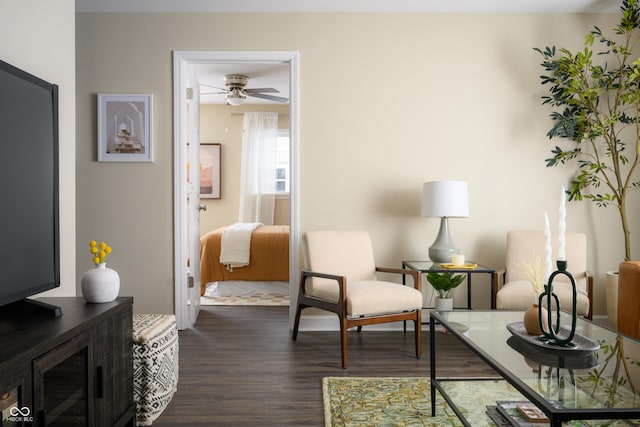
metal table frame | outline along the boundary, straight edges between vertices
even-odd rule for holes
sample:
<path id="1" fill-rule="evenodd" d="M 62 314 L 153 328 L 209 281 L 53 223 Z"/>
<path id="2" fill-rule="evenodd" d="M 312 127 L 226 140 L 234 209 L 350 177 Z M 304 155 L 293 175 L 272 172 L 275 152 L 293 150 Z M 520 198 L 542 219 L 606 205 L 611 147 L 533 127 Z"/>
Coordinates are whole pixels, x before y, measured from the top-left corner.
<path id="1" fill-rule="evenodd" d="M 471 269 L 465 268 L 445 268 L 441 266 L 441 264 L 429 261 L 402 261 L 402 268 L 414 270 L 424 273 L 434 272 L 439 273 L 461 273 L 467 275 L 467 309 L 472 309 L 471 296 L 471 276 L 475 273 L 482 273 L 489 274 L 492 281 L 495 270 L 485 266 L 478 264 L 476 268 Z M 490 292 L 491 304 L 493 299 Z M 405 284 L 405 279 L 403 275 L 403 284 Z M 475 263 L 472 261 L 467 261 L 470 263 Z"/>
<path id="2" fill-rule="evenodd" d="M 436 357 L 435 340 L 437 324 L 445 328 L 497 372 L 527 399 L 537 406 L 548 416 L 551 426 L 561 427 L 563 422 L 574 420 L 603 419 L 640 419 L 640 408 L 615 408 L 611 407 L 593 408 L 559 408 L 553 405 L 530 387 L 520 378 L 486 352 L 481 345 L 475 342 L 456 329 L 447 319 L 447 312 L 430 311 L 430 370 L 431 392 L 432 415 L 436 416 L 436 389 L 437 389 L 465 426 L 471 426 L 444 389 L 439 381 L 464 381 L 464 379 L 448 378 L 438 379 L 436 373 Z M 613 334 L 617 334 L 582 318 L 578 318 L 578 322 L 587 322 L 591 328 L 606 330 Z M 477 310 L 472 313 L 480 315 L 488 312 L 481 310 Z M 449 313 L 462 312 L 470 312 L 470 310 L 455 310 Z M 638 341 L 628 337 L 623 337 L 628 340 Z M 487 311 L 490 313 L 502 313 L 497 311 Z M 523 312 L 513 312 L 521 316 Z M 476 378 L 475 380 L 483 380 L 483 378 Z"/>

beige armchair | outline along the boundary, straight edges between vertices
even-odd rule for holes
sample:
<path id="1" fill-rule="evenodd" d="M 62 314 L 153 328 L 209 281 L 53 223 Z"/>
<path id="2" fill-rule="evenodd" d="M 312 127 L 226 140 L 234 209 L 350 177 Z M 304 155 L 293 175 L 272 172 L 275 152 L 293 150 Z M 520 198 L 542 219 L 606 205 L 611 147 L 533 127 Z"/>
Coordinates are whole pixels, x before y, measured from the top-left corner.
<path id="1" fill-rule="evenodd" d="M 301 313 L 304 308 L 314 307 L 335 313 L 339 318 L 342 367 L 347 368 L 347 329 L 357 327 L 360 333 L 362 325 L 412 320 L 414 324 L 416 357 L 420 357 L 422 352 L 421 329 L 422 294 L 421 289 L 421 274 L 417 271 L 392 268 L 375 267 L 372 243 L 368 233 L 355 231 L 310 231 L 305 234 L 307 262 L 309 270 L 302 270 L 292 340 L 297 339 Z M 414 287 L 391 282 L 378 280 L 376 272 L 412 275 Z"/>
<path id="2" fill-rule="evenodd" d="M 530 262 L 535 256 L 544 264 L 546 240 L 543 231 L 508 231 L 506 245 L 506 265 L 504 269 L 495 273 L 493 283 L 492 306 L 500 310 L 525 310 L 538 300 L 530 282 L 525 277 L 520 266 L 524 262 Z M 566 244 L 567 270 L 573 274 L 576 281 L 577 293 L 577 314 L 591 319 L 593 310 L 593 279 L 586 269 L 587 257 L 587 243 L 585 233 L 566 232 Z M 568 311 L 572 310 L 572 292 L 570 282 L 564 275 L 558 275 L 553 283 L 555 292 L 558 296 L 561 308 Z M 552 238 L 552 271 L 556 271 L 556 260 L 557 238 L 555 234 Z"/>

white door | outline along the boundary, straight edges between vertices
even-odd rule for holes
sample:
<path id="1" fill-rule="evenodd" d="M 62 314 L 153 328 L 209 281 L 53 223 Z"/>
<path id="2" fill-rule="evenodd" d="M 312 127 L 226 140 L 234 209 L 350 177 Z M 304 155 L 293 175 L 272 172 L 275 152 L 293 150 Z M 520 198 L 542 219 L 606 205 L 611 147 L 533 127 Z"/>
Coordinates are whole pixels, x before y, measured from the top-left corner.
<path id="1" fill-rule="evenodd" d="M 175 251 L 174 258 L 175 312 L 178 330 L 192 327 L 197 319 L 200 304 L 199 239 L 199 149 L 199 87 L 193 66 L 174 52 L 174 174 L 174 237 Z"/>
<path id="2" fill-rule="evenodd" d="M 290 288 L 291 298 L 294 302 L 297 297 L 296 279 L 299 274 L 298 177 L 297 147 L 298 133 L 298 53 L 286 51 L 265 52 L 261 51 L 214 51 L 174 51 L 174 71 L 173 75 L 174 87 L 174 237 L 175 253 L 174 257 L 175 303 L 175 311 L 178 328 L 185 329 L 193 325 L 199 309 L 199 272 L 186 267 L 188 258 L 192 267 L 199 267 L 199 248 L 194 257 L 188 253 L 196 247 L 196 225 L 199 218 L 196 212 L 199 206 L 199 193 L 188 196 L 195 201 L 190 203 L 192 210 L 187 211 L 185 200 L 188 191 L 186 167 L 188 160 L 186 140 L 196 147 L 198 143 L 187 124 L 191 113 L 198 112 L 196 104 L 198 85 L 192 85 L 193 108 L 189 105 L 190 113 L 187 108 L 186 98 L 188 83 L 192 66 L 199 63 L 221 63 L 268 62 L 288 63 L 290 68 L 290 154 L 291 158 L 290 173 Z M 295 304 L 290 304 L 289 321 L 292 326 L 296 308 Z M 196 138 L 199 127 L 195 126 Z M 188 222 L 194 226 L 187 227 Z M 194 244 L 189 246 L 188 240 Z M 199 191 L 199 186 L 194 191 Z"/>
<path id="3" fill-rule="evenodd" d="M 200 143 L 199 134 L 199 84 L 194 65 L 190 64 L 188 68 L 189 82 L 187 90 L 188 118 L 188 164 L 192 166 L 186 169 L 188 173 L 187 198 L 187 240 L 189 261 L 188 266 L 187 290 L 188 298 L 188 322 L 190 327 L 195 324 L 200 308 L 200 227 L 200 170 L 199 147 Z"/>

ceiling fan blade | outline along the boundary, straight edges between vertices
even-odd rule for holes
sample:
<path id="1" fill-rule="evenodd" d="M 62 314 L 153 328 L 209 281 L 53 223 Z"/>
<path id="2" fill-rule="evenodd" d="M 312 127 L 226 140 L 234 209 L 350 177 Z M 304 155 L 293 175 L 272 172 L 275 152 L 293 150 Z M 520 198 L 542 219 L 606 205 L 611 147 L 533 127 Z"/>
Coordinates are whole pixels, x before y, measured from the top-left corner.
<path id="1" fill-rule="evenodd" d="M 277 102 L 285 103 L 289 102 L 289 99 L 287 98 L 269 95 L 266 94 L 256 93 L 253 94 L 247 93 L 247 96 L 263 99 L 269 100 Z"/>
<path id="2" fill-rule="evenodd" d="M 229 92 L 224 91 L 226 92 L 201 92 L 200 95 L 225 95 Z"/>
<path id="3" fill-rule="evenodd" d="M 279 93 L 278 89 L 272 88 L 246 88 L 248 89 L 243 89 L 247 94 L 260 93 Z"/>
<path id="4" fill-rule="evenodd" d="M 228 89 L 215 86 L 202 83 L 199 84 L 202 86 L 208 87 L 210 88 L 217 89 L 225 91 L 224 93 L 225 93 L 229 90 Z"/>

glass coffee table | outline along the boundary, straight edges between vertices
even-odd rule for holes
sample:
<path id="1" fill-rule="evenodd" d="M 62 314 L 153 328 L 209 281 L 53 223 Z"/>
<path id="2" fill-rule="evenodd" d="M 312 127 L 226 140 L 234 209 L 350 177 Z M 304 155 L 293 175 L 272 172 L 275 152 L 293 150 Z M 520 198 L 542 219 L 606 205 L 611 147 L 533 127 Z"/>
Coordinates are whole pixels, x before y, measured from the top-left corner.
<path id="1" fill-rule="evenodd" d="M 461 395 L 473 393 L 469 390 L 492 389 L 476 385 L 480 381 L 495 382 L 497 378 L 437 378 L 436 359 L 437 336 L 443 332 L 452 334 L 483 360 L 500 375 L 500 382 L 508 382 L 518 396 L 512 403 L 531 402 L 546 415 L 551 426 L 560 426 L 573 419 L 569 425 L 594 425 L 585 420 L 621 420 L 614 425 L 635 425 L 640 416 L 640 341 L 624 336 L 579 317 L 576 326 L 576 336 L 573 341 L 579 344 L 577 349 L 559 349 L 531 342 L 528 336 L 510 332 L 507 326 L 517 331 L 523 318 L 523 311 L 505 311 L 456 310 L 452 311 L 430 311 L 430 368 L 432 415 L 435 415 L 436 390 L 442 395 L 464 425 L 472 426 L 467 418 L 469 402 L 461 402 Z M 571 327 L 571 317 L 565 313 L 561 314 L 560 327 Z M 492 402 L 484 401 L 482 405 L 494 404 L 503 398 L 496 396 Z M 454 391 L 466 386 L 468 391 L 462 394 Z"/>

